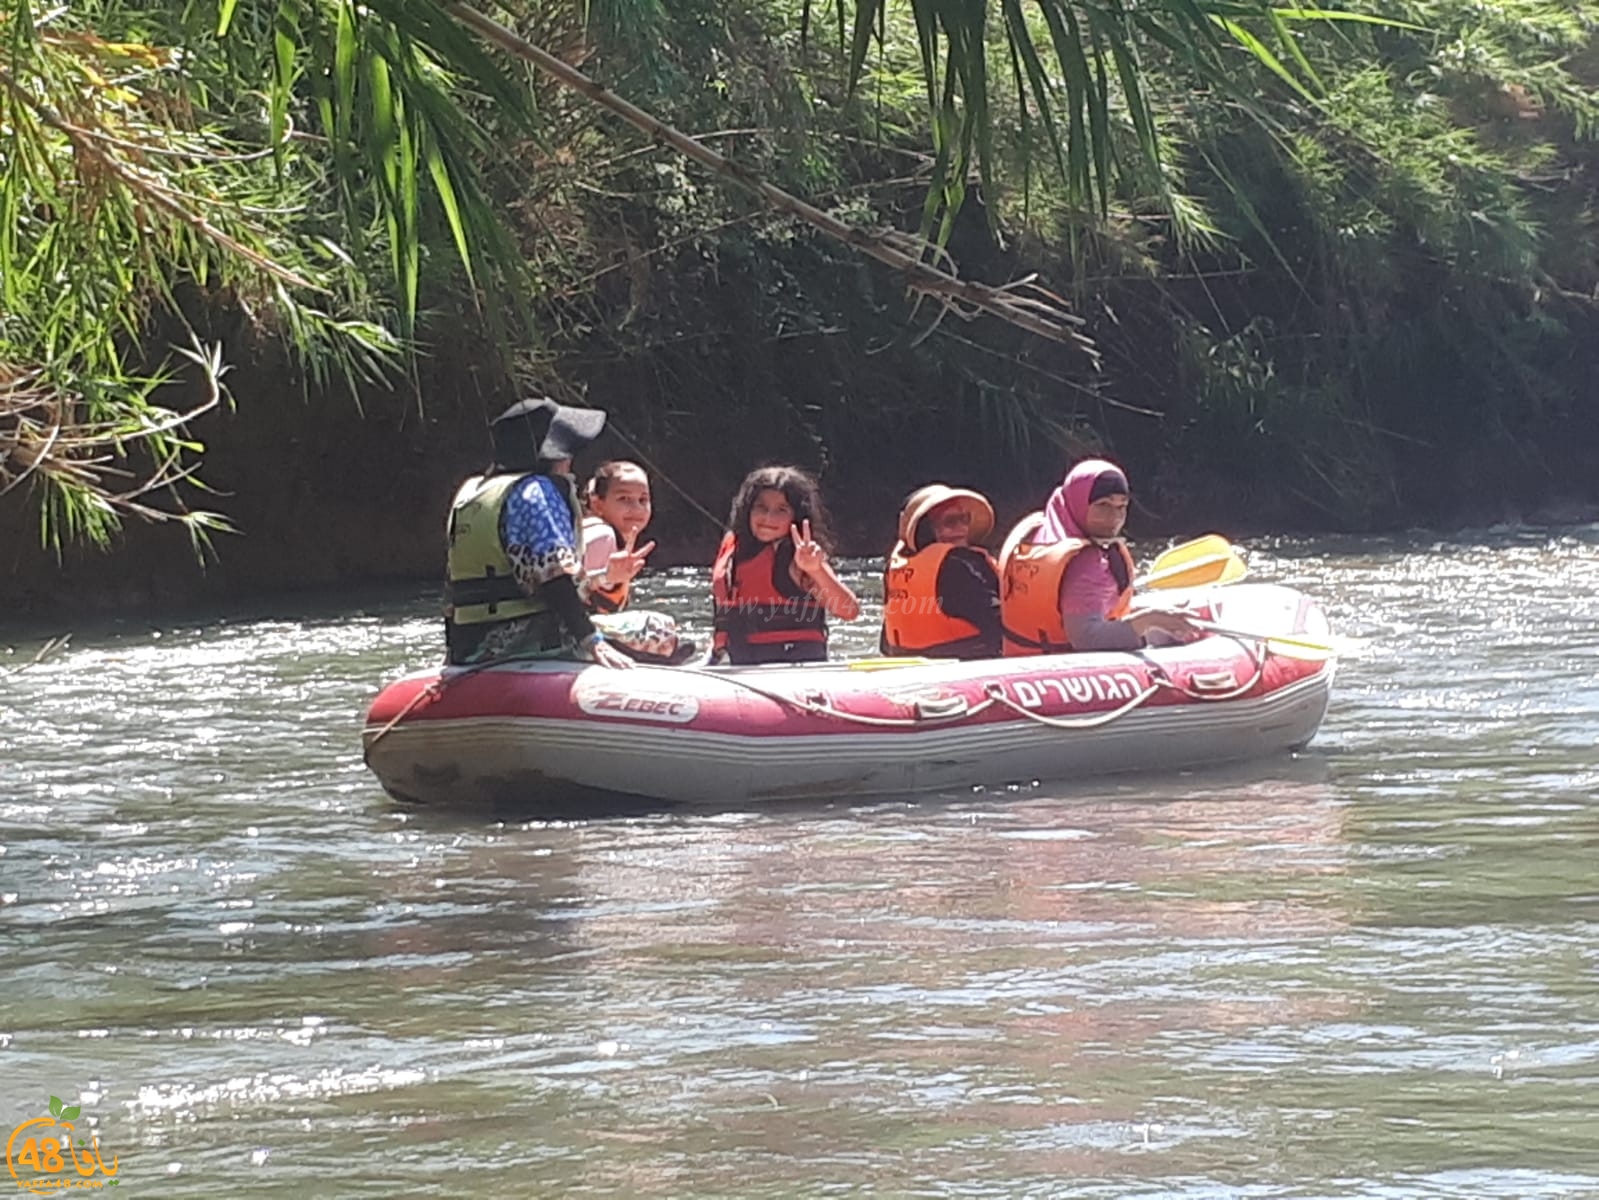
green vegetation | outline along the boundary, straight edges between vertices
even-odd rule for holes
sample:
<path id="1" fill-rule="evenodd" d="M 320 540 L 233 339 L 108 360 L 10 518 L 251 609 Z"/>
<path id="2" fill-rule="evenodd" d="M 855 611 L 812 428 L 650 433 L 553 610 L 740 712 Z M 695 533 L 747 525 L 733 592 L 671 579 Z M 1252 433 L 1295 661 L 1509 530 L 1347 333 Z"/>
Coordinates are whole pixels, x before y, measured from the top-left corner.
<path id="1" fill-rule="evenodd" d="M 1592 486 L 1580 463 L 1599 448 L 1590 379 L 1598 361 L 1593 165 L 1594 64 L 1587 36 L 1599 6 L 1427 4 L 1348 12 L 1385 21 L 1296 22 L 1293 81 L 1265 72 L 1243 47 L 1224 52 L 1231 84 L 1219 86 L 1171 39 L 1139 42 L 1144 95 L 1157 117 L 1155 159 L 1144 154 L 1135 121 L 1110 105 L 1106 190 L 1071 188 L 1025 85 L 1006 73 L 1005 47 L 990 47 L 996 184 L 974 188 L 947 241 L 964 274 L 1001 282 L 1035 271 L 1086 318 L 1102 363 L 985 321 L 969 324 L 903 303 L 891 278 L 754 209 L 714 180 L 644 148 L 600 162 L 576 193 L 547 178 L 551 207 L 582 214 L 571 247 L 582 265 L 542 295 L 541 311 L 555 319 L 539 373 L 591 383 L 640 441 L 720 496 L 753 457 L 808 452 L 840 481 L 885 505 L 932 473 L 1032 491 L 1058 472 L 1063 455 L 1110 443 L 1159 489 L 1165 510 L 1351 528 L 1452 514 L 1516 475 L 1495 499 L 1513 503 Z M 619 73 L 615 84 L 685 128 L 726 130 L 740 161 L 864 226 L 918 227 L 939 162 L 921 130 L 925 99 L 913 23 L 890 25 L 851 104 L 847 47 L 816 32 L 802 44 L 781 6 L 728 42 L 746 48 L 700 91 Z M 739 461 L 724 469 L 694 448 L 732 443 Z M 539 277 L 561 280 L 563 264 L 544 262 Z"/>
<path id="2" fill-rule="evenodd" d="M 0 17 L 0 503 L 36 503 L 48 542 L 109 539 L 125 515 L 174 517 L 201 537 L 219 518 L 193 509 L 198 447 L 184 419 L 225 398 L 224 372 L 280 341 L 317 404 L 404 384 L 415 354 L 466 328 L 489 356 L 480 386 L 531 375 L 569 395 L 621 396 L 618 425 L 656 456 L 719 485 L 757 456 L 807 444 L 838 475 L 891 490 L 938 472 L 979 480 L 1056 472 L 1063 452 L 1111 442 L 1172 500 L 1352 525 L 1394 519 L 1416 483 L 1463 496 L 1491 463 L 1554 480 L 1594 427 L 1599 237 L 1592 220 L 1596 2 L 1355 1 L 1330 12 L 1233 0 L 998 3 L 614 0 L 585 8 L 533 0 L 506 19 L 518 33 L 739 164 L 734 177 L 706 172 L 470 34 L 432 0 L 104 0 L 53 10 L 8 0 Z M 902 280 L 750 196 L 748 173 L 813 202 L 835 221 L 997 286 L 1036 273 L 1044 291 L 1015 294 L 1078 313 L 1094 353 L 901 295 Z M 713 462 L 703 447 L 739 449 L 738 462 Z"/>
<path id="3" fill-rule="evenodd" d="M 0 281 L 0 488 L 33 485 L 48 541 L 108 538 L 124 515 L 175 516 L 200 535 L 215 520 L 188 510 L 173 491 L 193 470 L 184 460 L 201 449 L 183 436 L 184 422 L 220 400 L 220 377 L 229 364 L 192 334 L 203 310 L 225 309 L 242 330 L 283 339 L 319 388 L 375 382 L 393 367 L 413 331 L 424 251 L 444 241 L 425 225 L 420 177 L 426 178 L 467 280 L 479 253 L 515 263 L 514 249 L 478 189 L 475 154 L 488 152 L 482 128 L 454 93 L 445 60 L 475 65 L 503 128 L 532 127 L 527 90 L 492 67 L 472 39 L 430 5 L 413 5 L 404 26 L 347 3 L 126 3 L 110 0 L 50 9 L 14 0 L 0 14 Z M 191 329 L 188 355 L 206 376 L 202 400 L 178 412 L 155 401 L 177 362 L 150 335 L 172 322 Z"/>

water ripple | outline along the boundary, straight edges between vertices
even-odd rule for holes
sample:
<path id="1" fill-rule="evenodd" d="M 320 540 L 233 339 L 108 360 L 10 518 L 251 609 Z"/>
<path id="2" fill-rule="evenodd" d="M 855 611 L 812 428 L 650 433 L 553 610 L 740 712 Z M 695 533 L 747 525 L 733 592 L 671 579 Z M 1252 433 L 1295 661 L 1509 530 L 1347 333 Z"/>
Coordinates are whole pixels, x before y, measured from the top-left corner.
<path id="1" fill-rule="evenodd" d="M 122 1160 L 122 1179 L 161 1196 L 613 1195 L 1533 1198 L 1598 1195 L 1599 899 L 1592 864 L 1599 782 L 1599 527 L 1376 539 L 1270 540 L 1250 548 L 1253 577 L 1293 583 L 1325 599 L 1338 632 L 1370 641 L 1341 671 L 1325 730 L 1305 756 L 1251 767 L 869 804 L 796 806 L 696 816 L 505 824 L 394 809 L 361 768 L 358 719 L 380 681 L 436 657 L 435 598 L 420 592 L 358 597 L 198 620 L 78 630 L 70 649 L 3 680 L 8 767 L 0 802 L 0 929 L 8 980 L 0 1050 L 14 1122 L 62 1095 Z M 673 571 L 644 587 L 708 633 L 703 572 Z M 841 648 L 869 652 L 876 630 L 865 622 L 840 633 Z M 856 574 L 869 608 L 880 601 L 874 565 Z"/>

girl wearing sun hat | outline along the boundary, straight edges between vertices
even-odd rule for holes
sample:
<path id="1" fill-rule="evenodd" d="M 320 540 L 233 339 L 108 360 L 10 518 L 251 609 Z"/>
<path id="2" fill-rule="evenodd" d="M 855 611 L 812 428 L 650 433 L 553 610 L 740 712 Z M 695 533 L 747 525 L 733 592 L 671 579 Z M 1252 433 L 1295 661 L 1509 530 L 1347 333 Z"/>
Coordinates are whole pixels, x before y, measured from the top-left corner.
<path id="1" fill-rule="evenodd" d="M 899 539 L 888 558 L 885 580 L 884 626 L 880 644 L 884 654 L 972 659 L 998 657 L 1001 650 L 1001 636 L 998 575 L 993 557 L 978 544 L 994 529 L 994 512 L 988 500 L 976 492 L 935 482 L 910 494 L 900 515 Z"/>

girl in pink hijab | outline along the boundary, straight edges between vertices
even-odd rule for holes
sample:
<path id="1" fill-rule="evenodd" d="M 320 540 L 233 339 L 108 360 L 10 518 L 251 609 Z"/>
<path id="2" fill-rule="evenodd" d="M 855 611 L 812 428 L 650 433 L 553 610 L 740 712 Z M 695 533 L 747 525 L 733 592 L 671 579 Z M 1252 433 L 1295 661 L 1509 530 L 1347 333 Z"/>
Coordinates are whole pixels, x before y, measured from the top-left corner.
<path id="1" fill-rule="evenodd" d="M 1036 545 L 1073 540 L 1089 543 L 1065 566 L 1060 593 L 1060 615 L 1071 647 L 1076 650 L 1130 650 L 1153 644 L 1192 640 L 1201 634 L 1180 615 L 1159 611 L 1135 612 L 1120 620 L 1108 619 L 1122 593 L 1131 586 L 1125 559 L 1115 544 L 1125 524 L 1129 505 L 1129 489 L 1125 473 L 1115 464 L 1102 459 L 1087 459 L 1075 465 L 1050 497 L 1033 540 Z"/>

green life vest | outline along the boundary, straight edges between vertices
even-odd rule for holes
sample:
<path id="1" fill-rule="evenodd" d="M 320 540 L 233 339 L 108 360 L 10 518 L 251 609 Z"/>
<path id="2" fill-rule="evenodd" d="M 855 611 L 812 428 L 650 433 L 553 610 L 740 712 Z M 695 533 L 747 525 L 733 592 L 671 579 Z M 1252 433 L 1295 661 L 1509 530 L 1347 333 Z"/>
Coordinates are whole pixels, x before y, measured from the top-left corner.
<path id="1" fill-rule="evenodd" d="M 464 482 L 454 497 L 447 525 L 448 538 L 446 604 L 448 617 L 456 626 L 501 622 L 546 611 L 549 605 L 542 597 L 528 597 L 516 579 L 502 539 L 501 526 L 505 503 L 513 488 L 530 477 L 525 473 L 473 477 Z M 573 522 L 576 557 L 580 564 L 583 556 L 581 521 L 574 487 L 570 479 L 558 480 L 565 483 L 566 500 Z"/>

